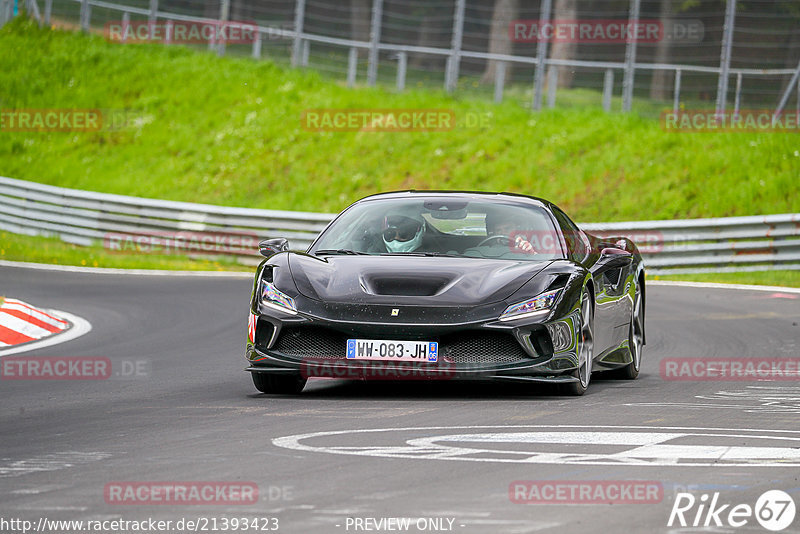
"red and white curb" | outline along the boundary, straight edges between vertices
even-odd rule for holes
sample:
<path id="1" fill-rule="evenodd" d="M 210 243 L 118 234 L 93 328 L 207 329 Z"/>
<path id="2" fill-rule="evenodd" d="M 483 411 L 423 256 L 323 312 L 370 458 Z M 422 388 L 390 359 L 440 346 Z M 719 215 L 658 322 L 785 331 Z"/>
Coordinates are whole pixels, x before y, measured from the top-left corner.
<path id="1" fill-rule="evenodd" d="M 83 318 L 61 311 L 40 309 L 17 299 L 6 298 L 0 306 L 0 356 L 36 349 L 71 340 L 84 334 L 91 330 L 91 324 Z"/>

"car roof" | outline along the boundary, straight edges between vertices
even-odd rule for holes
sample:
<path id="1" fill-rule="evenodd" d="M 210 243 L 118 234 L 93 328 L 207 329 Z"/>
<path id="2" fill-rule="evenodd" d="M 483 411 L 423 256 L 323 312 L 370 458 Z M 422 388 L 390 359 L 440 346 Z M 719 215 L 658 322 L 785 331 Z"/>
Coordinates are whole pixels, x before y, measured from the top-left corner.
<path id="1" fill-rule="evenodd" d="M 455 198 L 467 200 L 474 200 L 510 202 L 531 205 L 535 205 L 549 209 L 554 206 L 551 202 L 540 198 L 521 194 L 505 192 L 500 193 L 496 192 L 474 191 L 446 190 L 404 190 L 400 191 L 387 192 L 370 195 L 359 200 L 355 203 L 378 200 L 418 198 L 422 199 L 427 198 Z"/>

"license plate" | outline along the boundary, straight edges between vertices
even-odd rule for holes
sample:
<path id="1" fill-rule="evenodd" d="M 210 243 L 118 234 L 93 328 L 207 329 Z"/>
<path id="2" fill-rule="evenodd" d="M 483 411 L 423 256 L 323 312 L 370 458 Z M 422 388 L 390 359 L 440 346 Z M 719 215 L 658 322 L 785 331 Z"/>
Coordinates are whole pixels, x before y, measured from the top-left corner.
<path id="1" fill-rule="evenodd" d="M 432 362 L 438 362 L 438 342 L 414 341 L 374 340 L 350 339 L 347 342 L 347 350 L 346 355 L 347 359 L 366 360 L 397 361 Z"/>

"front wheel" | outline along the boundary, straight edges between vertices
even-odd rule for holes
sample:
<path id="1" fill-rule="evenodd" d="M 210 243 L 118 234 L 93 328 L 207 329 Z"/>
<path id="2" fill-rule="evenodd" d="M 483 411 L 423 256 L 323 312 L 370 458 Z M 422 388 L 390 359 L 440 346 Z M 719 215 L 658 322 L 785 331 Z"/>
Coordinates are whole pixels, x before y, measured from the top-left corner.
<path id="1" fill-rule="evenodd" d="M 297 375 L 278 375 L 266 373 L 252 372 L 251 374 L 255 388 L 262 393 L 271 394 L 299 394 L 305 386 L 307 379 Z"/>
<path id="2" fill-rule="evenodd" d="M 577 396 L 582 396 L 588 388 L 591 378 L 593 358 L 593 311 L 591 298 L 586 287 L 585 287 L 581 297 L 581 326 L 577 353 L 578 357 L 578 368 L 576 372 L 577 381 L 566 384 L 565 388 L 565 392 L 570 395 Z"/>

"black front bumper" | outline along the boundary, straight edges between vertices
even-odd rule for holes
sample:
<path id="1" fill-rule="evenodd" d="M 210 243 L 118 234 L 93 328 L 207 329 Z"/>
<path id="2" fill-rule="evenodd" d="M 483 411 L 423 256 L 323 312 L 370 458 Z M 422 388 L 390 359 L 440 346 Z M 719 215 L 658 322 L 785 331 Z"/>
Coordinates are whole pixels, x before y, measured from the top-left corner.
<path id="1" fill-rule="evenodd" d="M 475 379 L 500 379 L 557 382 L 573 382 L 578 360 L 576 352 L 578 323 L 576 315 L 554 319 L 545 317 L 541 320 L 501 322 L 497 320 L 446 324 L 407 324 L 355 322 L 330 319 L 303 314 L 291 315 L 261 310 L 255 315 L 255 340 L 248 339 L 246 356 L 250 364 L 246 371 L 261 373 L 298 373 L 306 377 L 317 377 L 351 379 L 418 380 Z M 350 360 L 345 357 L 347 339 L 390 339 L 435 341 L 439 343 L 439 361 L 434 363 Z M 565 323 L 569 329 L 571 342 L 568 347 L 554 346 L 550 328 L 556 323 Z"/>

